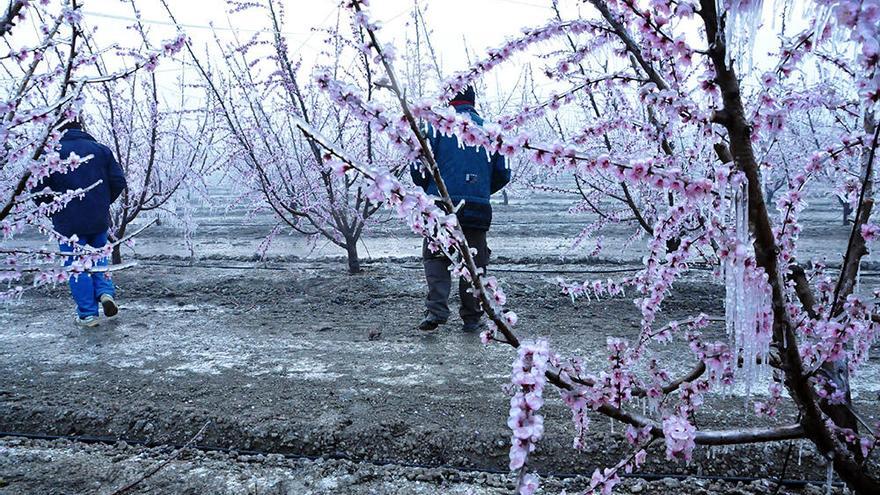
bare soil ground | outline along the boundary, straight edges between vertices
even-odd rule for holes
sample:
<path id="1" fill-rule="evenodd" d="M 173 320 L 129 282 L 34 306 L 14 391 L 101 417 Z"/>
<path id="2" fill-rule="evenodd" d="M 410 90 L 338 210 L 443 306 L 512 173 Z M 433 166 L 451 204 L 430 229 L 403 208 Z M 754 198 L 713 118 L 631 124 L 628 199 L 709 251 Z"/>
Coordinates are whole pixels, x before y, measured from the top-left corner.
<path id="1" fill-rule="evenodd" d="M 272 225 L 270 218 L 246 219 L 241 213 L 201 210 L 196 219 L 202 226 L 193 242 L 200 259 L 192 264 L 177 233 L 165 226 L 148 230 L 128 258 L 139 262 L 138 268 L 116 275 L 122 312 L 119 318 L 90 331 L 74 327 L 66 287 L 31 291 L 23 300 L 0 309 L 0 431 L 123 438 L 136 445 L 184 444 L 208 421 L 200 446 L 264 453 L 262 455 L 189 452 L 138 487 L 146 493 L 509 493 L 506 471 L 509 431 L 505 425 L 508 403 L 502 387 L 508 380 L 513 351 L 503 346 L 482 347 L 477 336 L 460 332 L 455 318 L 438 332 L 425 334 L 414 329 L 421 316 L 424 287 L 418 259 L 418 239 L 389 224 L 366 242 L 372 256 L 361 275 L 347 276 L 336 252 L 311 251 L 297 238 L 284 238 L 273 246 L 266 263 L 251 261 L 256 247 Z M 602 368 L 607 336 L 635 337 L 640 317 L 630 297 L 573 303 L 557 291 L 555 271 L 615 269 L 638 262 L 636 248 L 613 250 L 602 260 L 585 260 L 576 251 L 565 264 L 559 260 L 583 221 L 560 213 L 561 200 L 549 199 L 543 202 L 497 208 L 491 240 L 497 276 L 502 280 L 524 337 L 544 337 L 564 355 L 583 354 L 592 369 Z M 0 438 L 0 493 L 109 493 L 170 454 L 167 449 Z M 785 444 L 698 451 L 690 464 L 668 463 L 658 448 L 643 471 L 650 475 L 779 476 L 788 457 L 785 477 L 825 481 L 824 463 L 809 445 Z M 547 433 L 529 467 L 550 478 L 546 493 L 575 490 L 584 480 L 566 478 L 617 462 L 627 449 L 607 420 L 595 419 L 585 451 L 573 451 L 569 413 L 552 393 L 545 410 Z M 720 315 L 724 289 L 707 273 L 698 272 L 675 287 L 665 318 L 685 318 L 700 312 Z M 710 396 L 697 421 L 703 429 L 758 425 L 740 388 L 724 396 Z M 651 482 L 627 480 L 633 493 L 769 493 L 768 485 L 669 479 Z M 835 254 L 846 233 L 830 203 L 816 208 L 805 230 L 805 252 Z M 880 355 L 852 379 L 857 406 L 870 419 L 880 418 Z M 684 372 L 694 365 L 685 346 L 680 341 L 659 349 L 658 359 L 674 371 Z M 784 410 L 779 422 L 793 422 L 795 411 Z M 577 280 L 599 276 L 575 272 L 565 276 Z M 626 232 L 605 243 L 622 245 Z"/>

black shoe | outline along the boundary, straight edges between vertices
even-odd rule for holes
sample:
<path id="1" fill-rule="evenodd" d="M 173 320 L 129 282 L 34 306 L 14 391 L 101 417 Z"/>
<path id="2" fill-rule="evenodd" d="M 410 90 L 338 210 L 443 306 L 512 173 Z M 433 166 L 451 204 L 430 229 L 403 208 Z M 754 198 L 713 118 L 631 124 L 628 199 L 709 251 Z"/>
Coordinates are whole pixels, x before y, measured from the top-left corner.
<path id="1" fill-rule="evenodd" d="M 432 315 L 427 315 L 418 326 L 418 329 L 424 331 L 429 331 L 434 330 L 441 325 L 446 323 L 448 321 L 445 319 L 440 319 Z"/>
<path id="2" fill-rule="evenodd" d="M 468 333 L 472 333 L 481 331 L 485 327 L 481 319 L 476 321 L 465 321 L 462 327 L 462 331 Z"/>
<path id="3" fill-rule="evenodd" d="M 119 311 L 118 307 L 114 299 L 111 295 L 107 294 L 100 295 L 100 301 L 105 317 L 111 318 L 117 315 Z"/>

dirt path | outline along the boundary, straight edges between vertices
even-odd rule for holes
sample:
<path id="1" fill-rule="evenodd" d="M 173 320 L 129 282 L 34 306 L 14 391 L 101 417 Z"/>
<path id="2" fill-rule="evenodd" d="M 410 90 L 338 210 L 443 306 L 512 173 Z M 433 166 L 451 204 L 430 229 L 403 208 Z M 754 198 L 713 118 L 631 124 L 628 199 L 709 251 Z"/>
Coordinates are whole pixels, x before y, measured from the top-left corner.
<path id="1" fill-rule="evenodd" d="M 118 276 L 123 317 L 95 330 L 77 330 L 66 317 L 70 311 L 65 288 L 46 291 L 0 311 L 0 431 L 109 436 L 159 443 L 185 443 L 208 419 L 213 423 L 204 436 L 203 445 L 374 462 L 498 470 L 506 469 L 509 432 L 506 426 L 507 398 L 501 388 L 508 380 L 513 351 L 501 346 L 481 347 L 477 336 L 459 333 L 455 319 L 439 333 L 424 335 L 413 329 L 421 314 L 422 281 L 409 269 L 382 263 L 368 265 L 368 273 L 353 277 L 329 271 L 326 263 L 286 264 L 286 270 L 225 270 L 155 266 Z M 518 309 L 524 334 L 547 336 L 555 349 L 587 356 L 589 369 L 603 366 L 606 335 L 635 336 L 639 317 L 630 298 L 572 303 L 555 290 L 552 274 L 502 273 L 511 306 Z M 573 429 L 566 408 L 552 395 L 546 407 L 547 434 L 530 465 L 543 474 L 590 473 L 596 466 L 615 463 L 626 451 L 606 420 L 595 420 L 584 452 L 571 450 Z M 700 450 L 691 465 L 666 463 L 660 450 L 651 455 L 645 472 L 765 476 L 778 476 L 787 448 L 785 444 L 725 451 Z M 670 303 L 671 317 L 680 318 L 702 311 L 717 314 L 722 288 L 700 277 L 679 285 Z M 752 424 L 743 398 L 734 391 L 732 397 L 712 397 L 697 422 L 704 428 L 726 428 Z M 853 382 L 860 408 L 877 419 L 880 362 L 875 358 Z M 811 448 L 796 446 L 787 476 L 824 479 L 825 469 Z M 673 370 L 683 371 L 693 365 L 680 344 L 660 349 L 659 359 Z M 781 421 L 792 421 L 792 411 L 784 411 Z M 379 339 L 369 340 L 370 332 L 382 331 Z"/>

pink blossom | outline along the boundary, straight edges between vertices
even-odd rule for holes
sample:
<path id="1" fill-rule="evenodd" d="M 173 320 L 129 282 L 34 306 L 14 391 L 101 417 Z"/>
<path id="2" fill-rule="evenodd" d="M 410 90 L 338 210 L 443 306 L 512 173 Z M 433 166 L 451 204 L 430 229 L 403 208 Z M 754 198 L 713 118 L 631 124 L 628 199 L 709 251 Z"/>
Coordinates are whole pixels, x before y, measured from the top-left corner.
<path id="1" fill-rule="evenodd" d="M 549 352 L 545 341 L 531 343 L 525 343 L 520 347 L 517 359 L 513 366 L 512 381 L 513 385 L 518 388 L 510 402 L 511 406 L 507 423 L 513 433 L 510 452 L 510 470 L 520 469 L 524 464 L 529 452 L 534 449 L 534 445 L 543 435 L 543 417 L 537 414 L 543 403 L 542 393 L 546 380 L 545 373 L 549 358 Z"/>
<path id="2" fill-rule="evenodd" d="M 529 473 L 524 476 L 521 483 L 519 487 L 519 495 L 533 495 L 539 487 L 539 480 L 537 476 L 533 474 Z"/>
<path id="3" fill-rule="evenodd" d="M 518 315 L 514 312 L 509 310 L 505 310 L 503 316 L 506 321 L 510 327 L 516 326 L 519 319 Z"/>
<path id="4" fill-rule="evenodd" d="M 341 177 L 345 176 L 348 171 L 352 169 L 351 165 L 347 163 L 340 160 L 332 160 L 326 163 L 331 170 L 334 176 Z"/>
<path id="5" fill-rule="evenodd" d="M 770 88 L 777 84 L 777 78 L 775 74 L 771 72 L 766 72 L 761 78 L 762 83 L 766 88 Z"/>
<path id="6" fill-rule="evenodd" d="M 863 238 L 866 242 L 872 242 L 876 240 L 880 234 L 880 227 L 876 224 L 870 223 L 866 223 L 861 226 L 861 234 Z"/>
<path id="7" fill-rule="evenodd" d="M 625 174 L 626 178 L 632 181 L 637 181 L 644 180 L 648 176 L 648 172 L 650 167 L 649 163 L 642 161 L 635 161 L 630 163 L 630 168 Z"/>
<path id="8" fill-rule="evenodd" d="M 663 420 L 663 430 L 665 441 L 667 458 L 672 459 L 679 459 L 690 460 L 695 446 L 694 440 L 695 436 L 695 428 L 686 418 L 676 415 L 672 415 Z"/>
<path id="9" fill-rule="evenodd" d="M 621 481 L 616 469 L 606 468 L 602 471 L 597 468 L 591 477 L 590 490 L 597 490 L 603 495 L 609 495 L 613 492 L 613 488 Z"/>

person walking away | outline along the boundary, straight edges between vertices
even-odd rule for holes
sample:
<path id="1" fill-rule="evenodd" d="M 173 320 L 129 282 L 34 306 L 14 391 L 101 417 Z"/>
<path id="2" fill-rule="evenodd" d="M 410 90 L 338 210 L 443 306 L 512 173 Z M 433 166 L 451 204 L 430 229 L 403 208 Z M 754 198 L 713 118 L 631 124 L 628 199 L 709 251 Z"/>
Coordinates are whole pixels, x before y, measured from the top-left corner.
<path id="1" fill-rule="evenodd" d="M 80 122 L 76 120 L 65 124 L 60 129 L 64 132 L 60 141 L 60 157 L 67 160 L 73 152 L 80 157 L 92 156 L 73 170 L 53 173 L 41 181 L 35 189 L 36 193 L 47 188 L 56 194 L 78 189 L 85 189 L 99 183 L 81 197 L 72 199 L 64 208 L 52 215 L 53 227 L 57 233 L 67 238 L 76 237 L 77 245 L 101 248 L 107 244 L 110 224 L 110 206 L 120 195 L 127 185 L 124 173 L 110 149 L 97 141 L 91 135 L 84 131 Z M 118 307 L 114 299 L 115 289 L 112 281 L 106 272 L 76 274 L 69 279 L 70 292 L 77 306 L 76 322 L 83 327 L 93 327 L 99 324 L 99 304 L 106 317 L 114 317 L 118 312 Z M 63 241 L 60 246 L 62 253 L 73 253 L 75 245 Z M 98 267 L 108 266 L 108 258 L 103 258 L 96 263 Z M 65 256 L 65 266 L 71 266 L 75 256 Z M 52 200 L 44 196 L 39 201 L 48 202 Z"/>
<path id="2" fill-rule="evenodd" d="M 489 156 L 484 148 L 472 146 L 462 147 L 454 136 L 442 136 L 429 129 L 428 140 L 439 170 L 454 204 L 464 203 L 456 214 L 468 244 L 477 251 L 475 258 L 476 267 L 485 269 L 488 265 L 490 253 L 487 243 L 487 233 L 491 225 L 492 215 L 490 196 L 499 191 L 510 181 L 510 171 L 503 156 L 497 153 Z M 449 269 L 451 262 L 442 251 L 431 252 L 427 239 L 423 243 L 422 255 L 428 291 L 426 299 L 425 317 L 418 326 L 420 330 L 430 331 L 447 322 L 450 315 L 448 300 L 451 289 L 451 275 Z M 469 281 L 459 278 L 460 314 L 465 332 L 478 331 L 482 325 L 483 308 L 478 298 L 474 297 Z M 479 126 L 484 125 L 475 108 L 475 89 L 470 86 L 453 97 L 450 103 L 458 114 L 463 115 Z M 430 174 L 416 163 L 411 165 L 410 170 L 413 182 L 431 195 L 439 195 L 438 188 Z"/>

